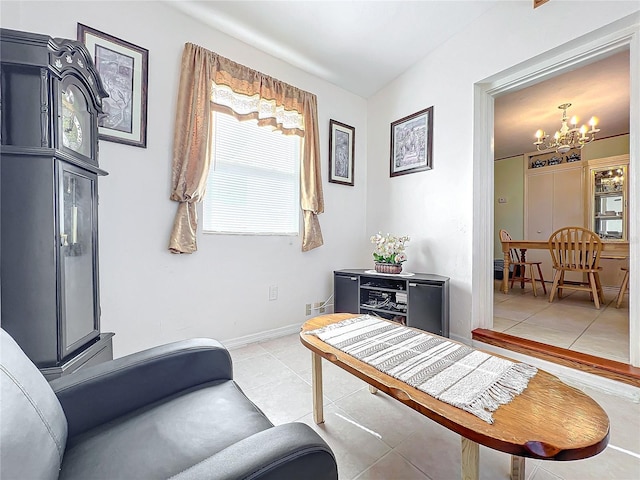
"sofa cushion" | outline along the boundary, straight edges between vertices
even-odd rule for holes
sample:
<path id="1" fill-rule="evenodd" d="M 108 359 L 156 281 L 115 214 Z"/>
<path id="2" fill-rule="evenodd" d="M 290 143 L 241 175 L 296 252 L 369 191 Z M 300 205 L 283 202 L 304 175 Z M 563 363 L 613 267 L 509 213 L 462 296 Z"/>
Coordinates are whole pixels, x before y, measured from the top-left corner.
<path id="1" fill-rule="evenodd" d="M 69 439 L 66 452 L 63 459 L 60 478 L 101 478 L 110 479 L 127 478 L 167 478 L 180 472 L 238 441 L 273 426 L 257 407 L 250 401 L 232 380 L 223 380 L 177 395 L 134 412 Z"/>
<path id="2" fill-rule="evenodd" d="M 0 479 L 53 479 L 57 478 L 67 439 L 67 422 L 59 402 L 44 377 L 16 343 L 5 331 L 0 329 L 0 396 L 2 404 L 0 411 Z"/>

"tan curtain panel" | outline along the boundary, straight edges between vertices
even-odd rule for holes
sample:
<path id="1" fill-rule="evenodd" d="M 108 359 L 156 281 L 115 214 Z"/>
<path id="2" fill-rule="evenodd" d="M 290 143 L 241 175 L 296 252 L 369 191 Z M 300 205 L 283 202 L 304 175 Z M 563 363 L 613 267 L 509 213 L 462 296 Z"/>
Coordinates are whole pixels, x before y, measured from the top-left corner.
<path id="1" fill-rule="evenodd" d="M 319 151 L 316 96 L 232 61 L 191 43 L 186 43 L 183 54 L 174 139 L 171 200 L 180 202 L 170 239 L 169 250 L 174 253 L 191 253 L 197 250 L 196 240 L 197 218 L 195 204 L 202 200 L 210 164 L 210 122 L 212 110 L 228 113 L 241 120 L 256 119 L 261 126 L 268 126 L 289 135 L 297 135 L 303 138 L 303 151 L 301 161 L 301 203 L 304 224 L 302 250 L 307 251 L 322 245 L 323 240 L 317 215 L 324 210 Z"/>

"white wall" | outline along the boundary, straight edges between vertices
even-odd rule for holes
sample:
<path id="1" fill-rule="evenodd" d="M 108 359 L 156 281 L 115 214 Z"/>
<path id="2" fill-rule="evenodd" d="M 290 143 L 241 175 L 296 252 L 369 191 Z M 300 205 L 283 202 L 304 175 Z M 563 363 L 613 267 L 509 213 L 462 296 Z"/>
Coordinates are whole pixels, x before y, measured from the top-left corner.
<path id="1" fill-rule="evenodd" d="M 515 239 L 524 239 L 524 163 L 523 154 L 513 157 L 496 160 L 494 166 L 494 259 L 503 259 L 503 254 L 499 233 L 500 229 L 505 229 Z M 500 198 L 504 199 L 504 203 L 499 203 Z"/>
<path id="2" fill-rule="evenodd" d="M 473 145 L 474 111 L 474 84 L 596 29 L 639 10 L 639 2 L 588 2 L 576 9 L 577 3 L 554 0 L 533 11 L 531 2 L 501 2 L 461 33 L 453 37 L 369 100 L 367 230 L 387 230 L 410 234 L 413 239 L 409 247 L 407 268 L 414 271 L 431 272 L 451 277 L 451 333 L 453 338 L 470 339 L 472 302 L 472 242 L 474 194 L 473 187 L 474 156 Z M 434 105 L 433 170 L 389 179 L 389 129 L 392 121 Z M 480 226 L 490 230 L 491 225 Z"/>
<path id="3" fill-rule="evenodd" d="M 195 336 L 210 336 L 224 341 L 284 328 L 294 329 L 306 319 L 304 304 L 327 299 L 332 292 L 332 273 L 333 269 L 368 266 L 370 253 L 365 220 L 367 147 L 366 142 L 367 121 L 365 100 L 203 25 L 161 2 L 120 2 L 106 1 L 64 2 L 1 2 L 0 23 L 1 27 L 47 34 L 55 37 L 76 38 L 77 22 L 149 49 L 148 130 L 148 148 L 144 149 L 100 141 L 100 166 L 111 174 L 99 181 L 100 199 L 99 216 L 102 331 L 114 331 L 114 355 L 119 356 L 164 342 Z M 167 252 L 168 238 L 177 204 L 169 200 L 172 139 L 180 60 L 184 42 L 192 42 L 317 95 L 318 101 L 325 211 L 320 217 L 325 245 L 309 253 L 300 252 L 300 238 L 198 235 L 199 251 L 191 255 L 174 255 Z M 355 187 L 327 183 L 329 118 L 356 127 Z M 278 286 L 279 300 L 268 301 L 269 285 Z"/>

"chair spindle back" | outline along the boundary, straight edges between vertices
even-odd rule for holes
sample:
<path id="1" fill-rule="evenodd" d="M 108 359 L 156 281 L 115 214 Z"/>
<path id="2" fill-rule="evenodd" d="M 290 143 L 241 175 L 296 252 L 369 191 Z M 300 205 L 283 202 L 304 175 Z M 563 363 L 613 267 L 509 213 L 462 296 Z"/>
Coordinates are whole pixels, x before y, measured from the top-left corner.
<path id="1" fill-rule="evenodd" d="M 578 271 L 586 271 L 598 269 L 600 256 L 602 249 L 602 242 L 598 235 L 594 232 L 581 227 L 565 227 L 558 230 L 551 235 L 548 242 L 554 268 L 558 269 Z"/>
<path id="2" fill-rule="evenodd" d="M 510 261 L 512 264 L 521 262 L 519 251 L 512 247 L 509 251 L 510 257 Z M 509 233 L 505 230 L 501 229 L 499 233 L 501 242 L 509 241 L 513 240 Z"/>

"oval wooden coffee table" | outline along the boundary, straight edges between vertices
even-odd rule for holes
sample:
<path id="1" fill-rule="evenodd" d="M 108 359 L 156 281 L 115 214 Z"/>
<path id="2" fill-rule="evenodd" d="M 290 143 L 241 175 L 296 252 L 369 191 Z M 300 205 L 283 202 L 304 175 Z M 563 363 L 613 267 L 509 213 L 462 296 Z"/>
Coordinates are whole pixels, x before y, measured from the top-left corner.
<path id="1" fill-rule="evenodd" d="M 312 351 L 312 372 L 314 421 L 318 424 L 324 422 L 322 396 L 322 357 L 368 383 L 373 394 L 378 389 L 415 410 L 462 436 L 462 479 L 479 479 L 479 444 L 512 455 L 511 479 L 524 479 L 524 457 L 549 460 L 576 460 L 593 456 L 604 450 L 608 443 L 609 433 L 609 420 L 607 414 L 592 398 L 580 391 L 563 383 L 556 377 L 540 369 L 531 380 L 527 388 L 510 403 L 502 406 L 493 413 L 494 423 L 490 424 L 469 413 L 436 399 L 421 391 L 406 384 L 327 344 L 318 338 L 305 332 L 360 315 L 348 314 L 331 314 L 313 318 L 305 323 L 300 334 L 301 343 Z"/>

